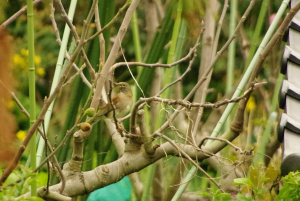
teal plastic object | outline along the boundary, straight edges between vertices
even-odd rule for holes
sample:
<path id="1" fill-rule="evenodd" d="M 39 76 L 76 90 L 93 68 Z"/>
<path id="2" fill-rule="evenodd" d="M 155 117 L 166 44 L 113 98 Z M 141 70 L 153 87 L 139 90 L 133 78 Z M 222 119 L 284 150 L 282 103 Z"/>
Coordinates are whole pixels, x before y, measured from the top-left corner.
<path id="1" fill-rule="evenodd" d="M 89 196 L 87 200 L 88 201 L 126 201 L 130 200 L 131 193 L 131 189 L 132 189 L 130 181 L 128 177 L 124 177 L 123 179 L 116 183 L 110 185 L 103 188 L 98 189 L 92 192 Z"/>

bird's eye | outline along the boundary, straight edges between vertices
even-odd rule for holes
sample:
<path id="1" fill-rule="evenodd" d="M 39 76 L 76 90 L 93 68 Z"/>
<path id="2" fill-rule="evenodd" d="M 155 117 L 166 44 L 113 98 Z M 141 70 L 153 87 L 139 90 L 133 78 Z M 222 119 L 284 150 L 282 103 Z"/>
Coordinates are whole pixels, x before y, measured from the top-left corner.
<path id="1" fill-rule="evenodd" d="M 125 87 L 125 84 L 123 84 L 122 87 Z"/>

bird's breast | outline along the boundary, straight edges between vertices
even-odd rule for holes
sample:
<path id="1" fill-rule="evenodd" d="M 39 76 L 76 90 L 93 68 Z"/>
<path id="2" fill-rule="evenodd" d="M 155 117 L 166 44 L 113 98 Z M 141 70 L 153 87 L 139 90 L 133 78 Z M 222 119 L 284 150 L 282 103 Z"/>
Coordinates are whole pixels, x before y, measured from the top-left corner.
<path id="1" fill-rule="evenodd" d="M 123 117 L 130 111 L 132 103 L 132 96 L 129 96 L 123 93 L 118 93 L 118 96 L 113 98 L 113 103 L 115 107 L 116 117 L 119 118 Z"/>

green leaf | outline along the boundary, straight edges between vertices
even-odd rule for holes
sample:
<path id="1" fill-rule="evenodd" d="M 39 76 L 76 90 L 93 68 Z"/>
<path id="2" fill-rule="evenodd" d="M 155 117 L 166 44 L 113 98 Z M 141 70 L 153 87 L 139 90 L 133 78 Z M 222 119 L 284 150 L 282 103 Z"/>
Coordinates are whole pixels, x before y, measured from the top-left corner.
<path id="1" fill-rule="evenodd" d="M 238 201 L 253 201 L 255 200 L 250 197 L 249 198 L 241 194 L 239 194 L 236 196 L 237 200 Z"/>
<path id="2" fill-rule="evenodd" d="M 253 187 L 253 184 L 249 178 L 236 178 L 238 179 L 234 179 L 233 185 L 247 185 Z"/>
<path id="3" fill-rule="evenodd" d="M 266 171 L 266 175 L 265 177 L 270 179 L 271 180 L 268 180 L 272 182 L 276 180 L 279 174 L 279 171 L 274 169 L 274 167 L 269 167 L 269 169 L 268 167 Z"/>
<path id="4" fill-rule="evenodd" d="M 230 196 L 228 197 L 224 197 L 219 200 L 221 201 L 232 201 L 234 199 L 230 197 Z"/>
<path id="5" fill-rule="evenodd" d="M 42 172 L 38 173 L 38 175 L 37 179 L 38 185 L 39 187 L 44 186 L 48 185 L 47 184 L 48 174 L 45 172 Z"/>
<path id="6" fill-rule="evenodd" d="M 45 201 L 45 200 L 39 197 L 33 196 L 32 197 L 26 198 L 26 200 L 35 201 Z"/>
<path id="7" fill-rule="evenodd" d="M 202 193 L 198 193 L 195 195 L 200 195 L 209 197 L 213 197 L 208 193 L 206 192 L 200 192 Z"/>
<path id="8" fill-rule="evenodd" d="M 216 190 L 215 190 L 212 188 L 208 188 L 212 193 L 213 195 L 216 194 Z"/>
<path id="9" fill-rule="evenodd" d="M 214 194 L 216 196 L 222 193 L 220 189 L 217 189 Z"/>
<path id="10" fill-rule="evenodd" d="M 282 178 L 283 182 L 284 180 L 285 182 L 279 193 L 276 198 L 276 201 L 287 200 L 288 197 L 290 199 L 288 200 L 294 201 L 295 199 L 295 201 L 299 200 L 300 196 L 300 187 L 298 183 L 300 180 L 300 176 L 299 172 L 291 172 L 286 176 Z"/>
<path id="11" fill-rule="evenodd" d="M 252 168 L 250 171 L 249 175 L 250 177 L 251 182 L 255 185 L 259 184 L 258 183 L 258 177 L 259 177 L 258 173 L 258 169 L 256 168 Z"/>
<path id="12" fill-rule="evenodd" d="M 230 194 L 228 193 L 220 193 L 214 196 L 218 197 L 230 197 Z"/>

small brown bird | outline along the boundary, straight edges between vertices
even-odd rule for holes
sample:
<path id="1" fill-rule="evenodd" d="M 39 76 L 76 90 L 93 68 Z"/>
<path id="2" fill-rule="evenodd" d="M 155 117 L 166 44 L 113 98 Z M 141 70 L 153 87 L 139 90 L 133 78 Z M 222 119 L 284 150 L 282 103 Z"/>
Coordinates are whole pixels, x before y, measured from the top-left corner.
<path id="1" fill-rule="evenodd" d="M 131 89 L 129 84 L 125 82 L 121 82 L 117 83 L 113 83 L 113 87 L 111 97 L 112 103 L 114 106 L 116 118 L 121 118 L 123 117 L 130 111 L 132 103 L 132 98 L 133 98 Z M 98 113 L 96 114 L 96 118 L 89 123 L 94 123 L 100 118 L 102 118 L 102 116 L 105 116 L 112 119 L 113 117 L 113 111 L 112 107 L 110 103 L 108 103 L 101 107 L 100 106 Z"/>
<path id="2" fill-rule="evenodd" d="M 114 86 L 112 92 L 112 104 L 114 105 L 116 118 L 121 118 L 125 116 L 130 110 L 132 105 L 132 92 L 129 84 L 125 82 L 122 82 L 118 83 L 113 83 Z M 113 111 L 110 111 L 106 116 L 110 118 L 114 117 L 113 116 Z"/>

